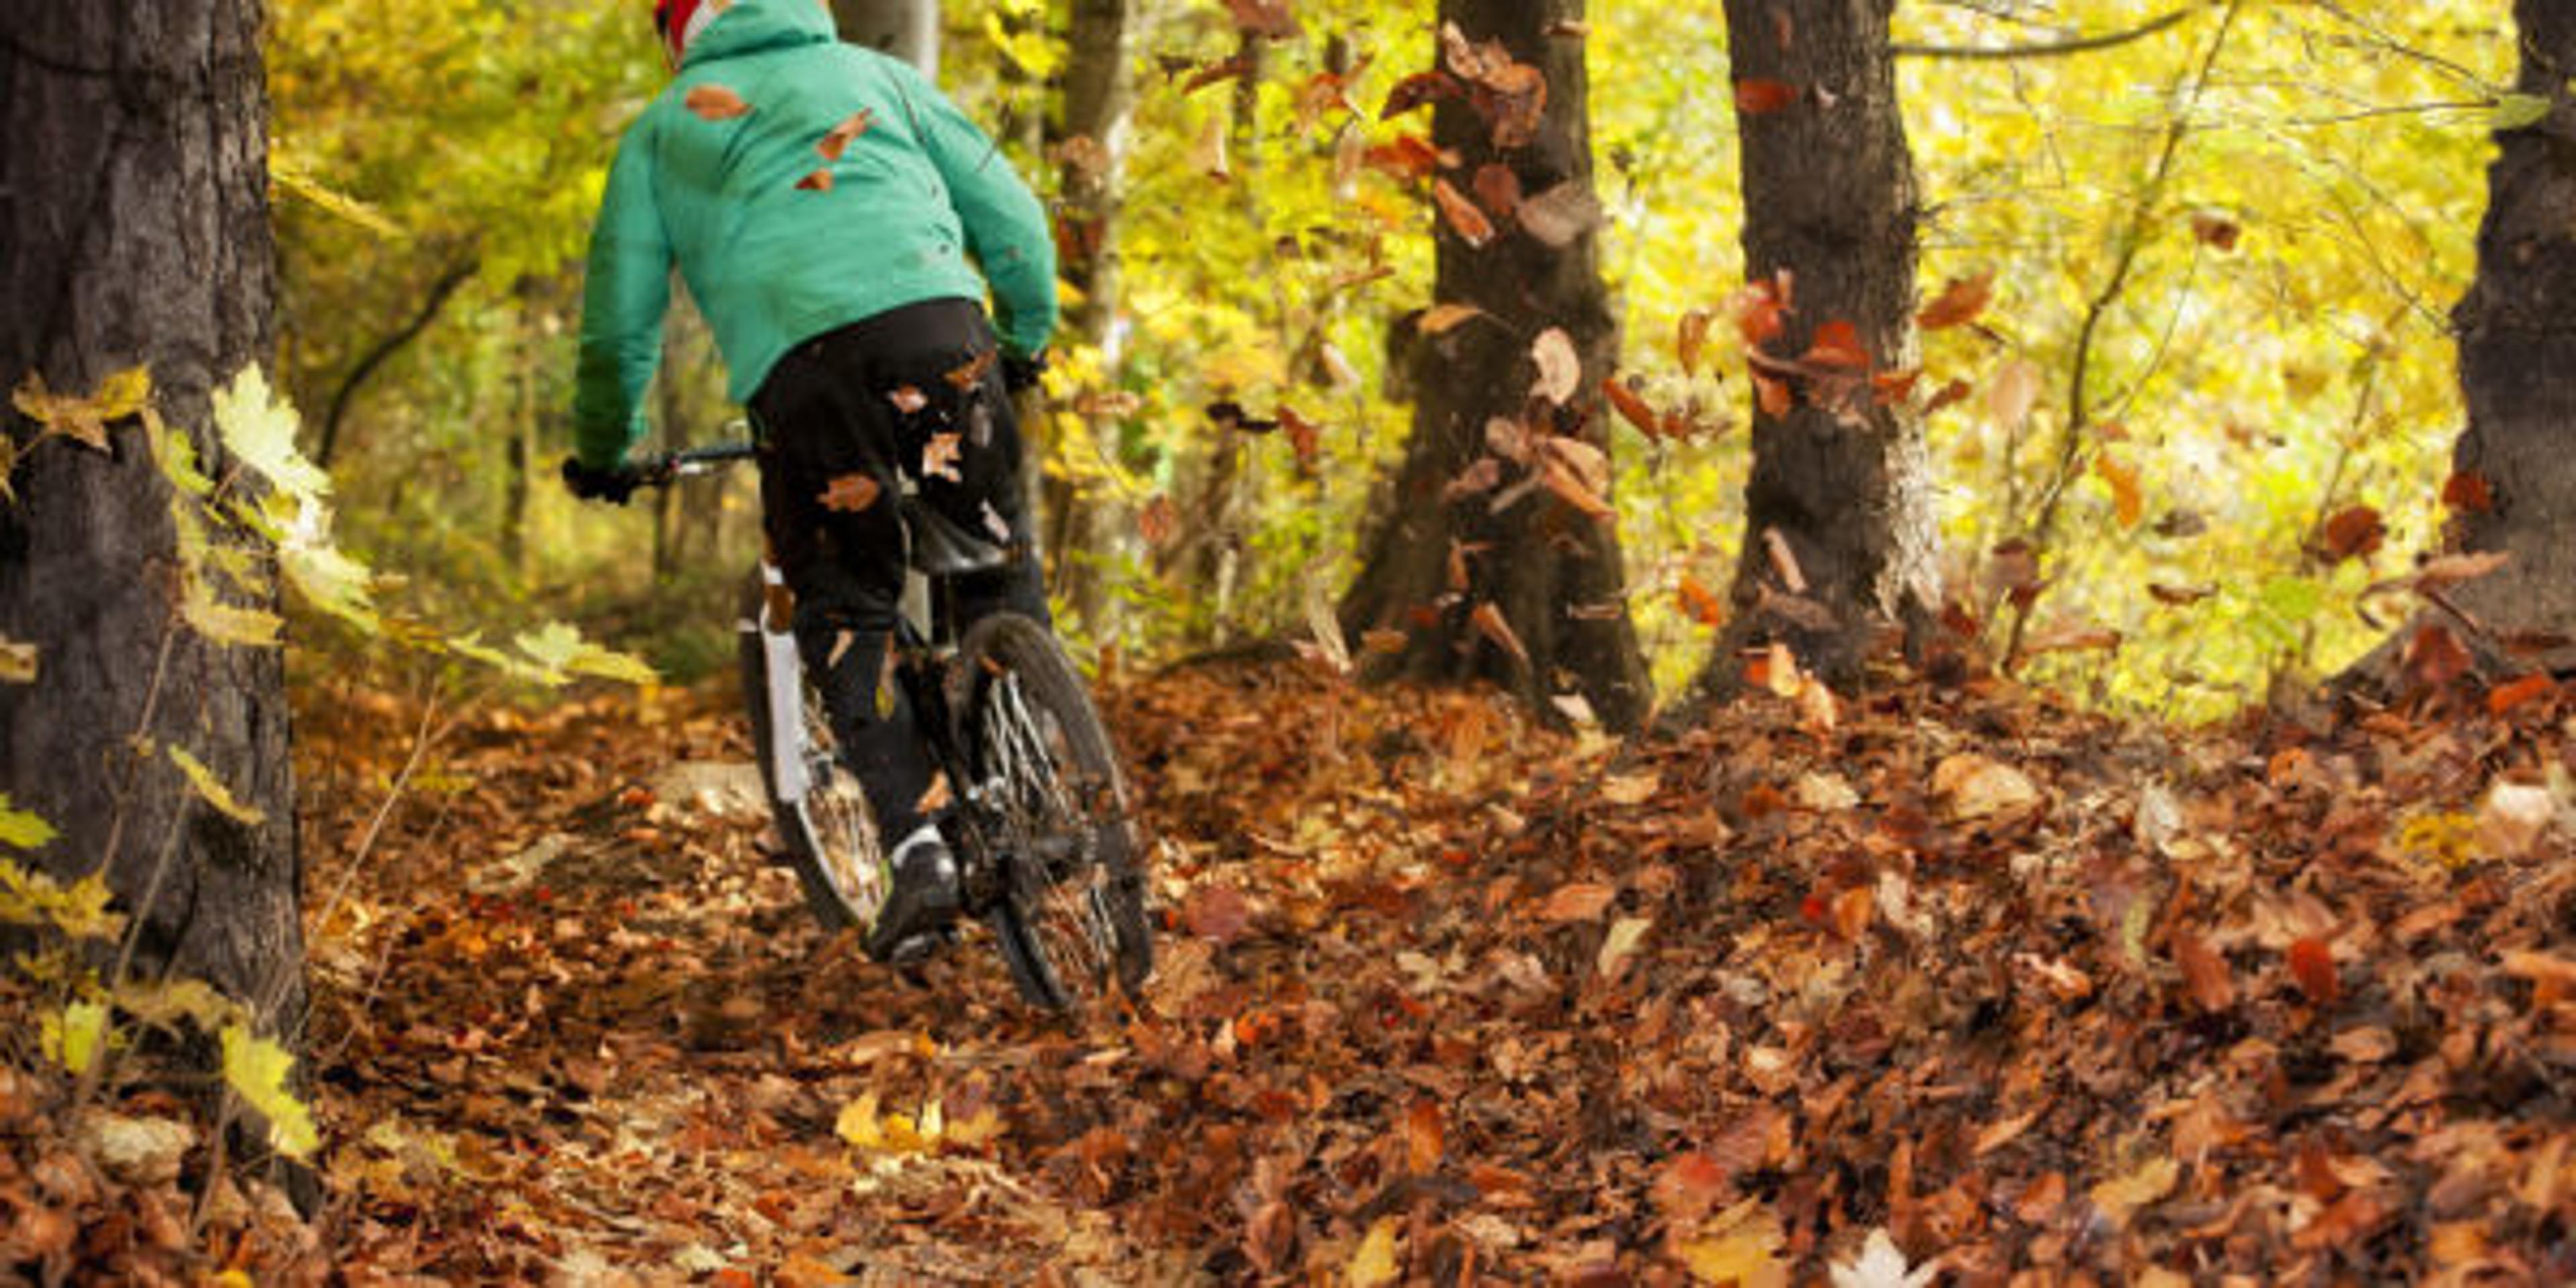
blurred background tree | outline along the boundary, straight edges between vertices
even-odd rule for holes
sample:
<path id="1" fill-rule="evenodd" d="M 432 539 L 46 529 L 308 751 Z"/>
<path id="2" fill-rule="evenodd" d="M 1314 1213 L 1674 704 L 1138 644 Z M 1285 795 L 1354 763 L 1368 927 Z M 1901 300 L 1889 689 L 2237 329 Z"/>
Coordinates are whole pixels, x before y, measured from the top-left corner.
<path id="1" fill-rule="evenodd" d="M 2383 631 L 2360 592 L 2436 539 L 2445 454 L 2462 421 L 2445 310 L 2467 284 L 2491 129 L 2512 103 L 2513 49 L 2495 16 L 2393 2 L 2220 6 L 2132 0 L 1918 0 L 1895 7 L 1889 35 L 1914 171 L 1923 305 L 1957 282 L 1983 293 L 1973 317 L 1923 334 L 1916 387 L 1951 630 L 1970 653 L 2120 709 L 2204 718 L 2341 666 Z M 1435 292 L 1430 168 L 1470 192 L 1389 94 L 1433 65 L 1435 6 L 1379 0 L 1126 0 L 1007 0 L 943 11 L 941 81 L 1057 203 L 1071 305 L 1042 428 L 1051 570 L 1076 647 L 1156 659 L 1221 644 L 1302 636 L 1359 573 L 1363 514 L 1392 487 L 1414 413 L 1409 356 Z M 270 33 L 279 152 L 285 370 L 341 475 L 351 542 L 453 597 L 544 601 L 686 670 L 722 658 L 722 584 L 748 553 L 753 505 L 740 480 L 652 515 L 580 514 L 535 476 L 561 450 L 580 245 L 616 133 L 663 80 L 640 2 L 281 0 Z M 1660 693 L 1675 695 L 1709 659 L 1744 536 L 1748 417 L 1735 86 L 1720 0 L 1596 9 L 1551 35 L 1584 54 L 1601 271 L 1619 336 L 1617 379 L 1656 430 L 1604 411 L 1628 610 Z M 680 328 L 663 402 L 670 439 L 710 438 L 727 418 L 702 333 Z M 2378 524 L 2368 551 L 2328 530 L 2359 507 Z"/>

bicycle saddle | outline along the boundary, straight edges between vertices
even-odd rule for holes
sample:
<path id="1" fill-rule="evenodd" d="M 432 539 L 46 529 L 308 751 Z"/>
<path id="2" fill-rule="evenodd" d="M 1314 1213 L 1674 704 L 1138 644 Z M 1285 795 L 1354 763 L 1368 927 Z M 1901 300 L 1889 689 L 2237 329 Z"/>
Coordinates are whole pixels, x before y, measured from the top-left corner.
<path id="1" fill-rule="evenodd" d="M 988 571 L 1003 567 L 1011 561 L 1011 550 L 961 526 L 909 494 L 902 499 L 901 515 L 910 534 L 909 559 L 912 567 L 929 576 L 940 577 Z"/>

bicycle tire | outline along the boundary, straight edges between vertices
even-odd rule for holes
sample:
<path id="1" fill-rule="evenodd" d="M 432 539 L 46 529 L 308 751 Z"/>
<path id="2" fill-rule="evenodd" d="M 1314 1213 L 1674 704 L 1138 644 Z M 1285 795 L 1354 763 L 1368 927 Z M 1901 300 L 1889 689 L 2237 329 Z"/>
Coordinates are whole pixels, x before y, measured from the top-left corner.
<path id="1" fill-rule="evenodd" d="M 891 884 L 884 844 L 858 778 L 839 759 L 819 690 L 807 680 L 790 638 L 764 629 L 776 610 L 763 573 L 756 568 L 746 587 L 738 630 L 740 661 L 755 753 L 774 823 L 812 914 L 827 931 L 870 926 Z M 782 692 L 794 694 L 795 718 L 783 739 L 773 736 L 775 705 L 786 699 L 772 693 L 773 658 L 779 668 L 793 668 Z M 782 773 L 782 755 L 803 769 L 801 773 Z"/>
<path id="2" fill-rule="evenodd" d="M 1113 990 L 1135 995 L 1152 969 L 1151 927 L 1145 912 L 1139 841 L 1125 782 L 1109 739 L 1077 672 L 1051 633 L 1031 619 L 1007 611 L 987 617 L 970 630 L 959 652 L 967 691 L 960 713 L 969 763 L 999 822 L 994 855 L 1003 865 L 1002 895 L 989 913 L 997 944 L 1024 999 L 1044 1009 L 1077 1014 L 1107 1001 Z"/>

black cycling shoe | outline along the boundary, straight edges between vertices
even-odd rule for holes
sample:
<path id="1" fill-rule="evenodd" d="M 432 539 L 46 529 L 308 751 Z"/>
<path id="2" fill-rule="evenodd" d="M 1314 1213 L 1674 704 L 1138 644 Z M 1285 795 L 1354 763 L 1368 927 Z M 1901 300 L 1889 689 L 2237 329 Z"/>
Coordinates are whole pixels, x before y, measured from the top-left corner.
<path id="1" fill-rule="evenodd" d="M 896 963 L 923 959 L 942 945 L 940 937 L 960 911 L 959 878 L 954 858 L 935 826 L 925 825 L 900 842 L 891 861 L 892 886 L 864 940 L 867 953 L 880 962 Z"/>

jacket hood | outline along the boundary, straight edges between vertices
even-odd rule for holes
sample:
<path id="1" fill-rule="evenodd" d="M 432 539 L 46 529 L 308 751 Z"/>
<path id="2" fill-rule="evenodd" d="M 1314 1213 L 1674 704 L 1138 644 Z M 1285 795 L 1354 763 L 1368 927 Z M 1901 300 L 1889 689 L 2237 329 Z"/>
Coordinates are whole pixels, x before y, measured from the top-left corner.
<path id="1" fill-rule="evenodd" d="M 689 44 L 682 62 L 683 70 L 732 56 L 795 45 L 836 41 L 837 30 L 826 0 L 734 0 Z"/>

